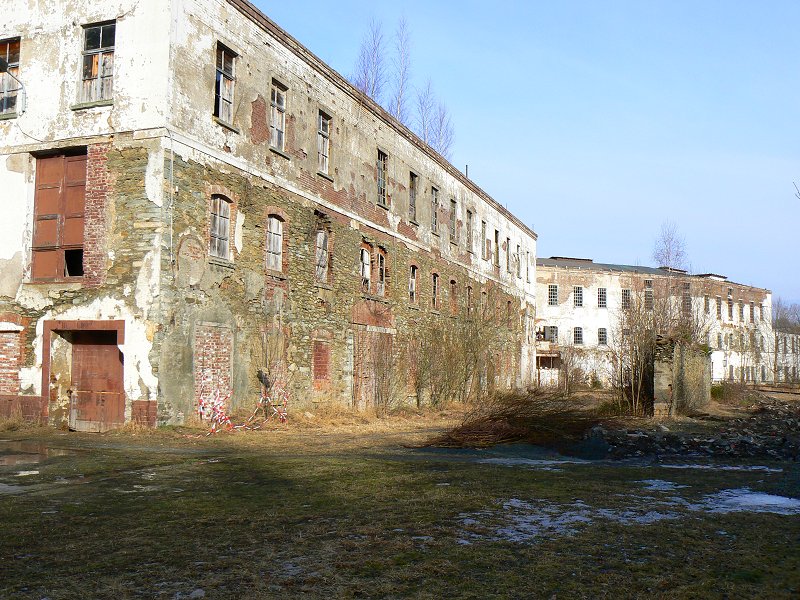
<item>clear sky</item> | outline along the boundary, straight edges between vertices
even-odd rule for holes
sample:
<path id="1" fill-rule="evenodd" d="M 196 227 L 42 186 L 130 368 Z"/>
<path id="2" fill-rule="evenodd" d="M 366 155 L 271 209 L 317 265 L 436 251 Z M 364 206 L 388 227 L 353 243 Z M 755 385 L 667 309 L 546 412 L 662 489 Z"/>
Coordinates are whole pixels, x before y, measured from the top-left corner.
<path id="1" fill-rule="evenodd" d="M 607 262 L 651 264 L 652 246 L 664 220 L 673 220 L 685 238 L 692 271 L 722 273 L 737 282 L 766 287 L 786 300 L 800 302 L 800 199 L 795 198 L 793 182 L 800 183 L 800 1 L 695 1 L 433 2 L 369 2 L 356 0 L 283 2 L 254 1 L 258 7 L 314 53 L 346 77 L 352 72 L 359 46 L 371 19 L 383 22 L 385 33 L 390 36 L 399 18 L 406 18 L 411 31 L 413 83 L 420 86 L 429 76 L 451 113 L 456 131 L 451 160 L 487 192 L 534 228 L 539 235 L 538 256 L 577 256 Z"/>

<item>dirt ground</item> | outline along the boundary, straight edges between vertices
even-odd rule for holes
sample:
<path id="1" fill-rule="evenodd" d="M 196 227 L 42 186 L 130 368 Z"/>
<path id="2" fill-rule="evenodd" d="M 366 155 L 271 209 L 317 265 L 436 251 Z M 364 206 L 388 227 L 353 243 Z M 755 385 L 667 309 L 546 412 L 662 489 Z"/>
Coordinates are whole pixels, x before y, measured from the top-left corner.
<path id="1" fill-rule="evenodd" d="M 0 433 L 0 597 L 9 598 L 516 598 L 800 598 L 800 469 L 795 461 L 765 458 L 673 457 L 647 456 L 622 460 L 585 460 L 526 445 L 507 445 L 485 450 L 448 450 L 414 447 L 461 420 L 459 411 L 371 419 L 343 413 L 293 417 L 288 424 L 262 431 L 206 436 L 201 429 L 126 430 L 104 434 L 79 434 L 32 428 Z"/>

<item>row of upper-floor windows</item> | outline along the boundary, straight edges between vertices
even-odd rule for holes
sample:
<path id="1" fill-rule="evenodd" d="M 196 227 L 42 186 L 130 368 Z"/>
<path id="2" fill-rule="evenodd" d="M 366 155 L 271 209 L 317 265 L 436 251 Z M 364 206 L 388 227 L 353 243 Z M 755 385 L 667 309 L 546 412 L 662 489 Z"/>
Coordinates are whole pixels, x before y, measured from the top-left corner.
<path id="1" fill-rule="evenodd" d="M 429 226 L 432 233 L 438 237 L 443 227 L 441 216 L 447 216 L 448 233 L 451 244 L 458 246 L 462 243 L 468 252 L 475 254 L 476 226 L 476 211 L 470 208 L 465 211 L 465 221 L 460 223 L 458 217 L 458 200 L 451 197 L 448 205 L 442 201 L 440 188 L 435 185 L 429 185 Z M 500 230 L 495 229 L 493 238 L 485 221 L 481 221 L 480 252 L 483 260 L 492 261 L 495 267 L 500 268 L 503 257 L 506 272 L 530 283 L 531 251 L 521 243 L 515 245 L 507 235 L 503 241 Z M 217 46 L 214 116 L 222 123 L 233 126 L 234 91 L 237 54 L 219 42 Z M 273 78 L 271 85 L 269 126 L 271 147 L 281 152 L 285 151 L 286 114 L 288 105 L 289 87 Z M 332 135 L 332 115 L 320 109 L 317 114 L 317 172 L 328 175 L 333 144 Z M 393 202 L 389 191 L 390 153 L 379 147 L 375 155 L 375 205 L 388 210 Z M 419 174 L 408 170 L 408 222 L 413 226 L 419 225 L 419 217 L 425 211 L 419 206 L 424 192 Z M 504 240 L 506 252 L 502 251 Z"/>
<path id="2" fill-rule="evenodd" d="M 589 343 L 588 333 L 588 329 L 578 326 L 568 330 L 568 337 L 567 342 L 577 346 L 581 346 Z M 537 341 L 544 341 L 559 344 L 559 327 L 547 325 L 537 333 Z M 609 343 L 608 328 L 598 328 L 596 334 L 596 344 L 599 346 L 608 346 Z"/>
<path id="3" fill-rule="evenodd" d="M 364 240 L 361 244 L 358 255 L 358 265 L 361 292 L 382 297 L 388 295 L 389 273 L 389 255 L 386 247 Z M 211 200 L 209 246 L 209 255 L 231 262 L 230 240 L 232 201 L 223 195 L 213 195 Z M 266 267 L 268 273 L 285 275 L 287 266 L 285 257 L 288 246 L 285 218 L 277 214 L 268 214 L 266 228 Z M 318 225 L 314 234 L 314 279 L 317 283 L 332 284 L 333 262 L 332 232 L 325 225 Z M 444 309 L 444 295 L 448 297 L 447 303 L 451 314 L 457 314 L 461 307 L 459 286 L 455 278 L 450 278 L 445 292 L 441 276 L 436 270 L 429 274 L 430 290 L 429 305 L 432 310 Z M 411 263 L 407 270 L 408 276 L 407 299 L 409 304 L 416 306 L 420 305 L 420 275 L 418 265 Z M 469 315 L 479 308 L 485 313 L 489 306 L 488 292 L 481 289 L 480 304 L 476 304 L 472 285 L 468 285 L 463 289 L 463 305 Z M 506 319 L 512 320 L 513 304 L 509 298 L 506 302 Z M 500 317 L 500 304 L 494 303 L 493 316 Z"/>
<path id="4" fill-rule="evenodd" d="M 758 319 L 765 319 L 763 304 L 757 305 L 752 301 L 747 304 L 741 298 L 738 303 L 738 311 L 735 310 L 736 304 L 730 296 L 727 300 L 727 312 L 729 321 L 734 321 L 737 314 L 739 321 L 744 322 L 746 318 L 746 309 L 748 309 L 749 322 L 753 323 Z M 653 310 L 655 301 L 652 280 L 645 280 L 645 286 L 643 291 L 642 304 L 646 310 Z M 572 286 L 572 297 L 573 307 L 585 307 L 585 286 Z M 623 288 L 620 292 L 620 307 L 625 310 L 632 308 L 635 300 L 631 289 Z M 596 290 L 596 308 L 608 308 L 608 288 L 599 286 Z M 549 306 L 559 306 L 559 284 L 548 284 L 548 291 L 547 298 Z M 684 312 L 690 312 L 692 307 L 692 299 L 689 288 L 689 284 L 684 284 L 681 299 L 682 308 Z M 723 300 L 719 295 L 716 299 L 716 315 L 718 319 L 723 320 Z M 711 300 L 708 295 L 704 295 L 703 300 L 704 314 L 710 314 L 711 308 Z M 758 318 L 756 311 L 758 307 Z"/>

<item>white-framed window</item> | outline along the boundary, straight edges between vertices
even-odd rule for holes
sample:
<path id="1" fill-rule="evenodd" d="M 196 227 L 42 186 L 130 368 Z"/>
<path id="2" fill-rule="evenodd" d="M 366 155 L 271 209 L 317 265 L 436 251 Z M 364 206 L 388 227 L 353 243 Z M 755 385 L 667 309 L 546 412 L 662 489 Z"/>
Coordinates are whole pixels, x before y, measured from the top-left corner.
<path id="1" fill-rule="evenodd" d="M 573 343 L 576 345 L 583 345 L 583 331 L 582 327 L 575 327 L 573 330 Z"/>
<path id="2" fill-rule="evenodd" d="M 215 92 L 214 116 L 224 123 L 233 124 L 233 110 L 235 75 L 235 62 L 236 54 L 218 41 L 216 53 L 216 69 Z"/>
<path id="3" fill-rule="evenodd" d="M 548 284 L 548 306 L 558 306 L 558 284 Z"/>
<path id="4" fill-rule="evenodd" d="M 231 214 L 231 201 L 224 196 L 214 194 L 211 199 L 210 230 L 210 241 L 209 252 L 211 256 L 222 258 L 227 260 L 230 258 L 229 249 L 230 222 Z"/>
<path id="5" fill-rule="evenodd" d="M 753 301 L 752 300 L 749 304 L 749 317 L 750 323 L 754 323 L 755 321 L 755 306 Z"/>
<path id="6" fill-rule="evenodd" d="M 330 248 L 329 250 L 330 234 L 323 226 L 317 229 L 315 237 L 315 280 L 318 282 L 328 282 L 330 271 Z"/>
<path id="7" fill-rule="evenodd" d="M 506 270 L 509 275 L 512 271 L 511 241 L 510 238 L 506 238 Z"/>
<path id="8" fill-rule="evenodd" d="M 318 113 L 318 129 L 317 134 L 318 156 L 318 169 L 320 173 L 329 174 L 330 143 L 331 117 L 320 110 Z"/>
<path id="9" fill-rule="evenodd" d="M 631 308 L 631 289 L 621 289 L 621 306 L 623 310 L 627 310 Z"/>
<path id="10" fill-rule="evenodd" d="M 704 312 L 705 314 L 709 314 L 710 310 L 710 299 L 708 295 L 704 295 Z"/>
<path id="11" fill-rule="evenodd" d="M 285 147 L 285 125 L 286 103 L 287 88 L 275 80 L 273 80 L 271 85 L 270 104 L 271 108 L 270 121 L 270 144 L 272 148 L 283 151 Z"/>
<path id="12" fill-rule="evenodd" d="M 8 63 L 7 72 L 0 74 L 0 114 L 14 114 L 18 111 L 17 101 L 20 85 L 13 77 L 19 78 L 20 48 L 21 46 L 20 37 L 0 41 L 0 57 Z"/>
<path id="13" fill-rule="evenodd" d="M 416 265 L 411 265 L 410 267 L 408 291 L 409 295 L 409 302 L 412 304 L 416 304 L 417 300 L 417 285 L 418 269 Z"/>
<path id="14" fill-rule="evenodd" d="M 607 288 L 602 287 L 597 289 L 597 304 L 599 308 L 607 308 Z"/>
<path id="15" fill-rule="evenodd" d="M 516 270 L 516 274 L 517 278 L 521 278 L 521 246 L 517 244 L 516 249 L 515 260 Z"/>
<path id="16" fill-rule="evenodd" d="M 653 310 L 654 306 L 654 294 L 652 288 L 646 288 L 644 291 L 644 304 L 646 310 Z"/>
<path id="17" fill-rule="evenodd" d="M 545 341 L 554 343 L 558 343 L 558 326 L 545 326 Z"/>
<path id="18" fill-rule="evenodd" d="M 387 190 L 386 183 L 388 163 L 388 155 L 378 148 L 377 153 L 376 167 L 377 173 L 377 204 L 385 208 L 388 206 L 387 199 Z"/>
<path id="19" fill-rule="evenodd" d="M 691 284 L 687 282 L 683 284 L 682 301 L 682 311 L 684 315 L 690 315 L 692 310 L 691 289 Z"/>
<path id="20" fill-rule="evenodd" d="M 573 286 L 573 297 L 574 307 L 583 307 L 583 286 Z"/>
<path id="21" fill-rule="evenodd" d="M 489 256 L 490 252 L 490 242 L 487 238 L 487 225 L 485 221 L 482 221 L 481 226 L 481 253 L 482 259 L 487 260 Z"/>
<path id="22" fill-rule="evenodd" d="M 84 41 L 82 57 L 82 75 L 81 102 L 95 102 L 105 100 L 110 100 L 113 96 L 113 80 L 116 21 L 108 22 L 84 26 Z"/>
<path id="23" fill-rule="evenodd" d="M 362 247 L 360 250 L 360 270 L 362 291 L 369 293 L 371 288 L 371 254 L 369 249 Z"/>
<path id="24" fill-rule="evenodd" d="M 500 234 L 499 230 L 494 230 L 494 265 L 499 268 L 500 265 Z"/>
<path id="25" fill-rule="evenodd" d="M 722 320 L 722 299 L 719 295 L 716 298 L 716 316 L 718 320 Z"/>
<path id="26" fill-rule="evenodd" d="M 282 271 L 283 267 L 283 221 L 278 215 L 268 215 L 267 240 L 267 268 L 274 271 Z"/>
<path id="27" fill-rule="evenodd" d="M 417 212 L 416 207 L 418 183 L 418 177 L 415 173 L 411 172 L 409 174 L 409 221 L 416 223 L 417 219 Z"/>
<path id="28" fill-rule="evenodd" d="M 598 328 L 598 345 L 604 346 L 608 345 L 608 337 L 606 328 Z"/>

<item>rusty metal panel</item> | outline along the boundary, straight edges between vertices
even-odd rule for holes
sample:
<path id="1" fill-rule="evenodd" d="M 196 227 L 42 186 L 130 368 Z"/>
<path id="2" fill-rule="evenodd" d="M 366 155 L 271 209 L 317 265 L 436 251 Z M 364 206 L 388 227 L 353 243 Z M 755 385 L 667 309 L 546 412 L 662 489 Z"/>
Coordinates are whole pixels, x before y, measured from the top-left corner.
<path id="1" fill-rule="evenodd" d="M 104 431 L 122 425 L 124 421 L 123 357 L 117 346 L 116 331 L 78 331 L 72 333 L 72 404 L 70 414 L 70 426 L 81 431 Z"/>

